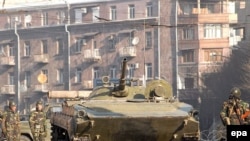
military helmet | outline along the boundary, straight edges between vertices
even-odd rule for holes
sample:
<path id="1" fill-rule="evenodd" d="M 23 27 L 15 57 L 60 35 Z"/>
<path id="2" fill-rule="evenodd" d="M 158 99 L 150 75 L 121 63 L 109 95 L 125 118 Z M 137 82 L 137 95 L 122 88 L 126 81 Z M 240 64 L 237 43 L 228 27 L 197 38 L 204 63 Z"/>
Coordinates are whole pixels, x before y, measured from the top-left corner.
<path id="1" fill-rule="evenodd" d="M 42 105 L 43 104 L 42 101 L 37 101 L 36 103 L 36 107 L 38 105 Z"/>
<path id="2" fill-rule="evenodd" d="M 230 94 L 235 97 L 240 98 L 241 94 L 241 92 L 239 88 L 235 87 L 233 89 L 232 87 Z"/>
<path id="3" fill-rule="evenodd" d="M 16 106 L 15 102 L 14 101 L 10 101 L 9 103 L 9 107 Z"/>

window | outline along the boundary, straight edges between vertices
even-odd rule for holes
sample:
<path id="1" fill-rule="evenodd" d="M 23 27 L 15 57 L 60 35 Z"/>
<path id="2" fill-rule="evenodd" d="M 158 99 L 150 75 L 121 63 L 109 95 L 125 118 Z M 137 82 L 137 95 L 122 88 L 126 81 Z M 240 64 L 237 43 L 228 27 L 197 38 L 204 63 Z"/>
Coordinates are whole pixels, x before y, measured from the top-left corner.
<path id="1" fill-rule="evenodd" d="M 94 67 L 93 70 L 93 78 L 95 79 L 99 78 L 99 68 L 98 67 Z"/>
<path id="2" fill-rule="evenodd" d="M 66 21 L 65 16 L 65 11 L 58 11 L 58 24 L 62 24 L 65 23 L 65 19 Z"/>
<path id="3" fill-rule="evenodd" d="M 14 73 L 12 72 L 11 71 L 8 75 L 8 80 L 9 80 L 8 84 L 10 85 L 14 85 Z"/>
<path id="4" fill-rule="evenodd" d="M 110 69 L 110 78 L 116 78 L 116 67 L 114 66 L 113 65 Z"/>
<path id="5" fill-rule="evenodd" d="M 182 55 L 183 62 L 194 62 L 194 50 L 192 49 L 188 50 L 183 50 L 181 51 Z"/>
<path id="6" fill-rule="evenodd" d="M 186 15 L 190 15 L 193 11 L 193 13 L 197 13 L 197 9 L 198 8 L 193 8 L 197 6 L 194 4 L 188 4 L 186 3 L 181 5 L 182 13 L 182 14 Z M 194 11 L 195 9 L 196 11 Z"/>
<path id="7" fill-rule="evenodd" d="M 82 69 L 81 68 L 77 68 L 76 70 L 76 74 L 75 81 L 77 83 L 81 83 L 82 82 L 81 77 L 82 79 Z"/>
<path id="8" fill-rule="evenodd" d="M 86 43 L 86 40 L 82 38 L 78 38 L 80 39 L 77 39 L 76 44 L 76 50 L 74 51 L 79 52 L 83 51 L 82 50 L 83 45 L 87 44 Z"/>
<path id="9" fill-rule="evenodd" d="M 194 78 L 185 78 L 184 83 L 185 83 L 185 87 L 186 89 L 190 89 L 194 88 Z"/>
<path id="10" fill-rule="evenodd" d="M 75 9 L 75 23 L 82 23 L 82 15 L 83 11 L 80 9 Z"/>
<path id="11" fill-rule="evenodd" d="M 24 80 L 24 84 L 27 88 L 28 87 L 31 85 L 31 75 L 30 71 L 26 71 L 25 73 Z"/>
<path id="12" fill-rule="evenodd" d="M 135 18 L 135 6 L 133 5 L 129 5 L 129 19 L 131 19 Z"/>
<path id="13" fill-rule="evenodd" d="M 193 40 L 194 38 L 194 29 L 192 28 L 185 28 L 183 29 L 182 38 L 184 40 Z"/>
<path id="14" fill-rule="evenodd" d="M 48 12 L 43 12 L 42 15 L 42 24 L 43 26 L 48 25 Z"/>
<path id="15" fill-rule="evenodd" d="M 30 45 L 30 41 L 25 41 L 24 46 L 24 56 L 30 56 L 30 48 L 31 50 Z"/>
<path id="16" fill-rule="evenodd" d="M 222 49 L 208 49 L 210 50 L 205 50 L 204 53 L 204 61 L 209 62 L 218 62 L 222 61 L 222 56 L 223 58 L 222 53 Z"/>
<path id="17" fill-rule="evenodd" d="M 47 40 L 42 40 L 41 44 L 42 42 L 42 54 L 48 54 L 48 44 Z"/>
<path id="18" fill-rule="evenodd" d="M 94 39 L 93 41 L 93 48 L 96 49 L 97 47 L 97 43 Z"/>
<path id="19" fill-rule="evenodd" d="M 128 78 L 130 78 L 134 77 L 135 65 L 136 64 L 129 64 L 128 67 Z"/>
<path id="20" fill-rule="evenodd" d="M 62 39 L 58 39 L 57 42 L 57 54 L 62 54 L 63 52 L 63 50 L 64 44 Z"/>
<path id="21" fill-rule="evenodd" d="M 25 15 L 25 27 L 30 27 L 31 25 L 31 19 L 32 19 L 31 15 L 27 14 L 29 15 Z"/>
<path id="22" fill-rule="evenodd" d="M 64 79 L 63 76 L 64 76 L 63 71 L 63 69 L 58 69 L 57 72 L 57 80 L 59 84 L 62 84 Z"/>
<path id="23" fill-rule="evenodd" d="M 42 73 L 47 77 L 47 79 L 46 83 L 48 83 L 49 78 L 48 75 L 48 71 L 49 70 L 45 69 L 41 71 L 43 72 Z"/>
<path id="24" fill-rule="evenodd" d="M 109 40 L 109 45 L 110 49 L 115 49 L 116 44 L 116 40 L 114 38 Z"/>
<path id="25" fill-rule="evenodd" d="M 15 56 L 14 47 L 10 45 L 9 48 L 9 53 L 8 51 L 9 54 L 7 55 L 11 56 Z"/>
<path id="26" fill-rule="evenodd" d="M 153 76 L 152 63 L 147 63 L 146 66 L 146 79 L 152 79 Z"/>
<path id="27" fill-rule="evenodd" d="M 147 3 L 147 17 L 152 17 L 153 15 L 153 7 L 151 2 L 149 3 Z"/>
<path id="28" fill-rule="evenodd" d="M 111 6 L 110 11 L 110 20 L 116 20 L 117 18 L 117 13 L 116 6 Z"/>
<path id="29" fill-rule="evenodd" d="M 204 38 L 221 38 L 222 30 L 221 24 L 205 24 L 204 27 Z"/>
<path id="30" fill-rule="evenodd" d="M 146 48 L 151 48 L 152 46 L 152 33 L 150 32 L 146 32 Z"/>
<path id="31" fill-rule="evenodd" d="M 95 17 L 99 17 L 99 12 L 100 14 L 99 9 L 99 7 L 95 7 L 93 8 L 92 9 L 93 15 L 92 13 L 93 18 L 93 22 L 98 22 L 99 20 L 99 19 Z"/>

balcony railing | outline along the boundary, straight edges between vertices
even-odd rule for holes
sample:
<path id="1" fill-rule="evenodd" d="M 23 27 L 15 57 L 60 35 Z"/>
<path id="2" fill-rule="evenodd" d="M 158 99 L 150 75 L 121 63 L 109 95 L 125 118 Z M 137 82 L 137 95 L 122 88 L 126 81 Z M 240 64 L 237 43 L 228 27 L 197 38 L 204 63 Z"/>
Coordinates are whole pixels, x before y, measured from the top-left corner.
<path id="1" fill-rule="evenodd" d="M 129 47 L 124 47 L 119 49 L 119 51 L 120 57 L 135 57 L 136 55 L 136 48 L 133 46 Z"/>
<path id="2" fill-rule="evenodd" d="M 0 62 L 1 60 L 0 64 L 1 62 L 1 65 L 8 65 L 12 66 L 15 65 L 15 56 L 8 56 L 6 57 L 1 57 Z"/>
<path id="3" fill-rule="evenodd" d="M 89 60 L 97 61 L 101 60 L 100 51 L 99 49 L 87 49 L 89 50 L 84 50 L 84 59 Z"/>
<path id="4" fill-rule="evenodd" d="M 34 61 L 38 63 L 48 63 L 49 61 L 49 55 L 47 54 L 43 54 L 39 55 L 34 55 Z"/>
<path id="5" fill-rule="evenodd" d="M 35 91 L 38 92 L 48 92 L 48 84 L 38 84 L 40 85 L 35 85 Z"/>
<path id="6" fill-rule="evenodd" d="M 15 85 L 5 85 L 1 87 L 1 94 L 15 94 Z"/>

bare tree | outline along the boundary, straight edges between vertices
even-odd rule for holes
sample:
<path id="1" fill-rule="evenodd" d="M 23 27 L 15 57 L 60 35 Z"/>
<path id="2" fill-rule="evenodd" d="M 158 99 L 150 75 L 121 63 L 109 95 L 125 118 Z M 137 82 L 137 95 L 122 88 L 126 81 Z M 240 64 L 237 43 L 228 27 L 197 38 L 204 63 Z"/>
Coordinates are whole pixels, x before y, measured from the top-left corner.
<path id="1" fill-rule="evenodd" d="M 238 87 L 241 89 L 242 93 L 241 98 L 245 101 L 250 101 L 250 65 L 250 48 L 246 47 L 241 47 L 236 50 L 232 50 L 232 53 L 230 57 L 227 57 L 227 61 L 224 63 L 219 71 L 214 73 L 210 73 L 205 75 L 203 75 L 202 80 L 205 87 L 204 88 L 202 94 L 201 92 L 201 97 L 202 101 L 200 111 L 200 118 L 201 130 L 206 129 L 207 129 L 211 126 L 214 121 L 218 121 L 220 120 L 219 115 L 223 102 L 228 99 L 230 90 L 234 87 Z"/>

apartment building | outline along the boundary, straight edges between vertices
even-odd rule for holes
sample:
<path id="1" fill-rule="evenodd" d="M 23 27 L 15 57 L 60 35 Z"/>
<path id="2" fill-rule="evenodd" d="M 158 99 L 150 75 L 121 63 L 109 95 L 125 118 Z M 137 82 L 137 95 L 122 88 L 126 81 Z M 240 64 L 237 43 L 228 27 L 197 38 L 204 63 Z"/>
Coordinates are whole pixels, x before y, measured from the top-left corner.
<path id="1" fill-rule="evenodd" d="M 222 65 L 230 56 L 233 47 L 238 44 L 238 42 L 244 39 L 244 28 L 238 25 L 238 17 L 237 13 L 242 9 L 244 9 L 244 1 L 213 0 L 208 0 L 204 1 L 200 0 L 194 1 L 179 0 L 178 17 L 178 41 L 179 57 L 178 61 L 179 75 L 179 85 L 180 97 L 196 97 L 197 93 L 204 87 L 202 83 L 202 77 L 205 77 L 207 73 L 212 73 L 218 71 Z"/>
<path id="2" fill-rule="evenodd" d="M 6 105 L 6 100 L 13 100 L 18 101 L 19 110 L 24 113 L 33 108 L 36 100 L 40 99 L 46 102 L 50 101 L 46 95 L 49 90 L 88 90 L 94 88 L 95 82 L 103 76 L 108 76 L 112 79 L 116 80 L 120 78 L 121 63 L 124 58 L 128 59 L 127 78 L 137 78 L 142 83 L 148 80 L 158 78 L 164 79 L 173 85 L 173 78 L 175 73 L 172 71 L 174 58 L 172 52 L 175 43 L 171 39 L 174 35 L 171 28 L 160 26 L 158 25 L 170 25 L 174 24 L 174 12 L 175 4 L 170 1 L 146 0 L 125 0 L 121 1 L 117 0 L 107 1 L 104 0 L 96 1 L 87 0 L 77 1 L 50 0 L 48 3 L 39 1 L 34 3 L 18 4 L 18 6 L 7 2 L 4 8 L 0 10 L 0 74 L 1 81 L 0 106 Z M 37 78 L 42 74 L 46 76 L 45 83 L 40 83 Z"/>

